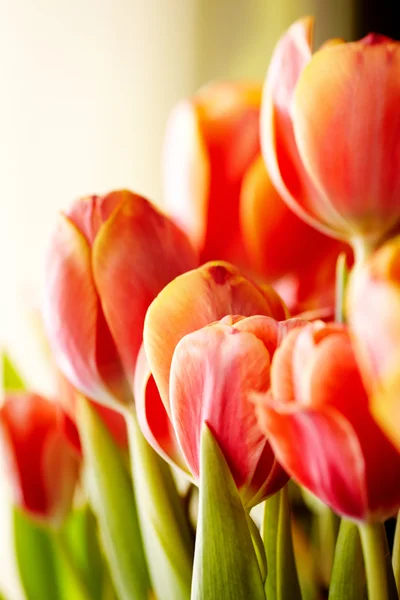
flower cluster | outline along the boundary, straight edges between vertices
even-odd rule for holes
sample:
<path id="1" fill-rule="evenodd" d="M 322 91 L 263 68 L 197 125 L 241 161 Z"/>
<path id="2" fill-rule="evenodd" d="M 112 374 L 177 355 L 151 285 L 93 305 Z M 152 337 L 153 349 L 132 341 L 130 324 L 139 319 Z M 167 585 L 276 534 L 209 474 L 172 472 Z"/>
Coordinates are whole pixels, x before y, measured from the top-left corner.
<path id="1" fill-rule="evenodd" d="M 276 46 L 264 85 L 216 81 L 180 103 L 172 113 L 165 138 L 163 166 L 164 213 L 141 196 L 125 191 L 79 199 L 60 218 L 49 250 L 43 318 L 48 338 L 60 372 L 59 400 L 53 403 L 32 393 L 9 393 L 0 412 L 0 431 L 16 503 L 31 516 L 58 526 L 71 508 L 81 465 L 92 474 L 89 497 L 99 522 L 114 584 L 121 598 L 195 599 L 300 598 L 296 575 L 285 581 L 285 570 L 297 571 L 288 558 L 282 563 L 279 543 L 292 544 L 289 528 L 282 525 L 272 558 L 265 521 L 263 540 L 249 514 L 254 505 L 280 498 L 276 519 L 282 521 L 289 478 L 345 520 L 359 524 L 370 600 L 387 600 L 391 584 L 382 523 L 400 510 L 400 237 L 400 43 L 372 33 L 356 43 L 333 39 L 312 54 L 312 18 L 293 24 Z M 129 523 L 140 524 L 133 552 L 136 568 L 127 559 Z M 135 502 L 126 489 L 127 435 L 131 454 Z M 186 504 L 177 489 L 168 464 L 189 489 Z M 335 557 L 335 566 L 356 556 L 356 547 Z M 198 486 L 193 518 L 187 506 Z M 193 563 L 192 526 L 197 528 Z M 293 586 L 280 596 L 275 586 Z M 337 278 L 341 285 L 335 285 L 336 263 L 341 253 Z M 336 568 L 331 577 L 341 577 L 344 569 Z M 129 497 L 135 516 L 129 521 Z M 279 566 L 265 569 L 265 560 Z"/>

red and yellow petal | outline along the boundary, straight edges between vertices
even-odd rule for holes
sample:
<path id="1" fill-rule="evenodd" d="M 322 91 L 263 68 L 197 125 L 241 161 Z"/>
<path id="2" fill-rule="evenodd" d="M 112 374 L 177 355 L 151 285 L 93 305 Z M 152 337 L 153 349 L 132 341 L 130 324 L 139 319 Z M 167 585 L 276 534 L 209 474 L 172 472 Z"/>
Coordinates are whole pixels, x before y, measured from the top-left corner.
<path id="1" fill-rule="evenodd" d="M 324 224 L 348 236 L 367 235 L 379 238 L 400 222 L 398 200 L 400 193 L 400 140 L 397 134 L 400 127 L 400 115 L 398 109 L 400 101 L 400 44 L 384 39 L 377 43 L 369 43 L 365 40 L 353 43 L 331 46 L 316 53 L 300 75 L 294 95 L 293 106 L 293 120 L 296 142 L 303 162 L 322 199 L 319 203 L 313 203 Z"/>

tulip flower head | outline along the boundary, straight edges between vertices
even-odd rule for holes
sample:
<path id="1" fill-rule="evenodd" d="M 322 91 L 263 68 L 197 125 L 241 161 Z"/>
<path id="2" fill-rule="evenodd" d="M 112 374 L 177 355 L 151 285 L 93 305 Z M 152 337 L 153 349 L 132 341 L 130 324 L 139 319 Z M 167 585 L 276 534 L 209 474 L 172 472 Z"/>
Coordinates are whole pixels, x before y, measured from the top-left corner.
<path id="1" fill-rule="evenodd" d="M 143 322 L 147 308 L 159 291 L 173 278 L 198 264 L 196 255 L 185 236 L 169 219 L 159 212 L 146 199 L 127 191 L 118 191 L 102 197 L 94 196 L 78 200 L 67 213 L 60 216 L 48 255 L 44 316 L 48 336 L 59 367 L 75 388 L 88 397 L 113 408 L 132 402 L 131 386 L 137 357 L 142 341 Z"/>
<path id="2" fill-rule="evenodd" d="M 271 390 L 266 394 L 259 394 L 255 397 L 256 409 L 260 426 L 266 435 L 278 460 L 291 476 L 339 514 L 358 521 L 382 520 L 394 514 L 400 506 L 400 482 L 397 476 L 400 468 L 400 455 L 373 419 L 368 395 L 361 378 L 348 330 L 343 325 L 315 322 L 289 333 L 275 353 L 271 369 Z"/>
<path id="3" fill-rule="evenodd" d="M 70 509 L 79 473 L 80 463 L 80 447 L 78 434 L 74 424 L 60 406 L 38 395 L 26 392 L 6 394 L 4 405 L 0 409 L 0 441 L 2 453 L 10 480 L 14 503 L 34 518 L 56 526 L 60 525 Z"/>
<path id="4" fill-rule="evenodd" d="M 365 383 L 371 394 L 372 411 L 381 426 L 396 446 L 400 449 L 400 379 L 399 375 L 400 349 L 400 237 L 396 237 L 386 243 L 366 262 L 356 268 L 351 276 L 347 299 L 348 319 L 352 329 L 355 349 Z"/>
<path id="5" fill-rule="evenodd" d="M 355 248 L 362 244 L 375 245 L 400 222 L 400 115 L 398 109 L 400 98 L 400 44 L 383 36 L 372 34 L 357 42 L 347 43 L 333 39 L 312 55 L 312 41 L 313 19 L 307 18 L 294 23 L 278 43 L 272 58 L 265 85 L 262 112 L 262 140 L 263 154 L 272 180 L 283 198 L 297 214 L 313 226 L 333 236 L 352 242 Z"/>
<path id="6" fill-rule="evenodd" d="M 140 425 L 150 444 L 168 460 L 190 473 L 195 482 L 199 477 L 200 436 L 203 423 L 207 423 L 224 454 L 245 504 L 250 507 L 281 488 L 287 482 L 287 476 L 275 459 L 268 442 L 259 429 L 249 397 L 252 392 L 268 390 L 271 355 L 287 330 L 300 324 L 295 320 L 279 322 L 272 317 L 285 318 L 285 309 L 272 288 L 263 291 L 227 263 L 208 263 L 202 267 L 181 276 L 167 286 L 150 306 L 145 323 L 144 342 L 148 363 L 143 350 L 141 369 L 136 372 L 135 391 L 136 403 Z M 249 314 L 263 313 L 270 316 L 221 316 L 229 310 Z M 151 377 L 151 372 L 158 386 L 158 391 Z"/>
<path id="7" fill-rule="evenodd" d="M 163 165 L 164 169 L 163 186 L 165 208 L 178 225 L 184 230 L 200 254 L 201 261 L 224 259 L 266 281 L 275 282 L 282 277 L 290 278 L 290 284 L 282 287 L 294 311 L 333 304 L 334 295 L 331 285 L 326 288 L 314 272 L 320 273 L 324 279 L 334 281 L 335 260 L 345 245 L 322 234 L 299 218 L 285 203 L 277 192 L 265 167 L 260 151 L 260 115 L 262 86 L 256 83 L 216 81 L 199 90 L 194 96 L 179 103 L 171 114 L 165 136 Z"/>

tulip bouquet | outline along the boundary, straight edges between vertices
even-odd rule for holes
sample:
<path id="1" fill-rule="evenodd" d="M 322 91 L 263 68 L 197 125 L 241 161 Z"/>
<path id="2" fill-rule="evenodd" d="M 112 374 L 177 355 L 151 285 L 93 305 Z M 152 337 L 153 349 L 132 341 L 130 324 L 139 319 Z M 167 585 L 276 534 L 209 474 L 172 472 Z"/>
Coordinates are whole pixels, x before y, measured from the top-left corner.
<path id="1" fill-rule="evenodd" d="M 400 44 L 375 33 L 353 44 L 331 39 L 313 54 L 311 49 L 313 20 L 308 18 L 295 22 L 277 44 L 264 84 L 213 82 L 174 108 L 166 131 L 163 165 L 164 203 L 162 211 L 134 192 L 122 191 L 79 199 L 59 219 L 48 253 L 43 322 L 55 363 L 55 401 L 27 390 L 8 357 L 3 355 L 5 400 L 0 410 L 0 442 L 15 505 L 14 524 L 16 557 L 27 600 L 352 600 L 393 600 L 400 589 L 400 522 L 394 520 L 400 508 L 400 90 Z"/>

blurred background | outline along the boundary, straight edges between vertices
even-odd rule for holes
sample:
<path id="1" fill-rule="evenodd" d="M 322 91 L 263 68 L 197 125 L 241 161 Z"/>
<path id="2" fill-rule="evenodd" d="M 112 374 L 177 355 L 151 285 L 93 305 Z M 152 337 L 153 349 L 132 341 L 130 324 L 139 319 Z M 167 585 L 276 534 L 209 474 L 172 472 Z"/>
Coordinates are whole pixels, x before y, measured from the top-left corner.
<path id="1" fill-rule="evenodd" d="M 210 79 L 227 78 L 263 79 L 274 43 L 293 20 L 307 13 L 317 17 L 316 47 L 328 37 L 358 38 L 373 30 L 398 38 L 400 25 L 395 17 L 396 1 L 382 0 L 158 0 L 0 0 L 0 62 L 2 89 L 0 100 L 0 264 L 2 285 L 0 297 L 0 342 L 8 347 L 28 380 L 34 387 L 46 391 L 46 368 L 32 326 L 35 308 L 39 306 L 44 254 L 50 231 L 58 211 L 79 196 L 124 187 L 137 191 L 156 201 L 160 200 L 160 161 L 163 132 L 168 114 L 174 104 Z M 11 550 L 6 532 L 8 523 L 4 487 L 0 479 L 0 558 L 0 589 L 4 588 L 11 600 L 21 598 L 16 589 Z"/>

